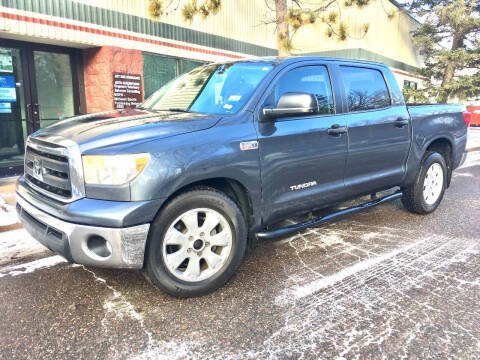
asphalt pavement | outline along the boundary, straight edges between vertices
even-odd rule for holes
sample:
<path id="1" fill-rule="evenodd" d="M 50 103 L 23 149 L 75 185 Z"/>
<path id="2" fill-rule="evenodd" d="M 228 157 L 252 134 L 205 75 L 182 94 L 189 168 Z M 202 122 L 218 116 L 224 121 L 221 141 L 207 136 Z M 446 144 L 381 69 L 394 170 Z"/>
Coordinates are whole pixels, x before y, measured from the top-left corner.
<path id="1" fill-rule="evenodd" d="M 234 278 L 223 288 L 207 296 L 183 300 L 168 296 L 152 286 L 139 272 L 110 270 L 68 264 L 51 252 L 42 251 L 11 259 L 0 267 L 0 359 L 171 359 L 197 358 L 208 359 L 357 359 L 401 359 L 480 358 L 480 151 L 470 153 L 464 166 L 456 171 L 442 203 L 434 214 L 423 216 L 407 213 L 398 201 L 379 206 L 323 227 L 308 230 L 286 239 L 261 243 L 251 250 Z"/>

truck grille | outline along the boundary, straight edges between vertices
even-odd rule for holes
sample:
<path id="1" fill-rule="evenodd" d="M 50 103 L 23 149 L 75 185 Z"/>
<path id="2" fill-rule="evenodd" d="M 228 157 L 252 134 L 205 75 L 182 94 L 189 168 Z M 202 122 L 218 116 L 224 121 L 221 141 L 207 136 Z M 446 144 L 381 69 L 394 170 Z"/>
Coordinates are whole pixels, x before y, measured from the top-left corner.
<path id="1" fill-rule="evenodd" d="M 72 197 L 72 189 L 69 171 L 69 159 L 67 155 L 67 149 L 58 145 L 45 142 L 29 141 L 27 144 L 25 154 L 25 179 L 30 186 L 48 196 L 67 201 Z"/>

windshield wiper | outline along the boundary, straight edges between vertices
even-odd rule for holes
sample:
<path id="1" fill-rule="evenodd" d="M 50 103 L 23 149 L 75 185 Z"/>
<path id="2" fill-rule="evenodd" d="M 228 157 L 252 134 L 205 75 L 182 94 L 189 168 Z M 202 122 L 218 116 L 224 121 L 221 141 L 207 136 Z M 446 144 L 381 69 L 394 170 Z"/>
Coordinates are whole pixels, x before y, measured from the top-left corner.
<path id="1" fill-rule="evenodd" d="M 149 109 L 152 111 L 160 112 L 165 111 L 177 112 L 188 113 L 205 114 L 200 112 L 199 112 L 181 108 L 169 108 L 167 109 L 157 109 L 153 110 Z"/>
<path id="2" fill-rule="evenodd" d="M 188 113 L 192 111 L 186 110 L 188 109 L 178 108 L 168 108 L 168 111 L 179 112 L 183 112 Z"/>

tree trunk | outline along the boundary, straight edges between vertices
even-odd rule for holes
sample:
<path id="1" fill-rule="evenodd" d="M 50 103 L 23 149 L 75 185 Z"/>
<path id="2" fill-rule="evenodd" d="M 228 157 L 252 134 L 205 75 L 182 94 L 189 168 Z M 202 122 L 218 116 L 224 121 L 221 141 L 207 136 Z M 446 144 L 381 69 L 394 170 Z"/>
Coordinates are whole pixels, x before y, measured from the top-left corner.
<path id="1" fill-rule="evenodd" d="M 452 60 L 448 60 L 446 66 L 443 77 L 441 87 L 443 88 L 450 83 L 453 79 L 455 74 L 456 66 L 455 62 Z M 458 32 L 454 36 L 452 43 L 451 51 L 454 51 L 462 47 L 464 42 L 464 35 Z M 450 95 L 454 95 L 452 94 L 445 93 L 440 96 L 439 100 L 443 103 L 448 101 Z"/>
<path id="2" fill-rule="evenodd" d="M 288 24 L 285 20 L 285 18 L 287 11 L 287 0 L 275 0 L 276 19 L 276 23 L 277 29 L 276 27 L 277 34 L 276 38 L 277 42 L 277 47 L 279 52 L 279 56 L 283 56 L 290 55 L 290 51 L 285 47 L 286 41 L 289 37 L 289 33 Z"/>

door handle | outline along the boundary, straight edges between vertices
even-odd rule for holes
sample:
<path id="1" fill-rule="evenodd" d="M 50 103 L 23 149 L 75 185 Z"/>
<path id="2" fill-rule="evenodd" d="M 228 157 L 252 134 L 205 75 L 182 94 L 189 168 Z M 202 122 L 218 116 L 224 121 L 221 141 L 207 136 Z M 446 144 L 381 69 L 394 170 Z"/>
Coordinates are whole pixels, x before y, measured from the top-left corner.
<path id="1" fill-rule="evenodd" d="M 32 104 L 33 115 L 37 116 L 39 115 L 40 105 L 38 104 Z"/>
<path id="2" fill-rule="evenodd" d="M 334 124 L 327 130 L 327 134 L 330 135 L 339 135 L 343 134 L 347 132 L 347 128 L 346 127 L 342 127 L 338 124 Z"/>
<path id="3" fill-rule="evenodd" d="M 27 107 L 27 111 L 32 111 L 33 113 L 33 115 L 38 115 L 40 108 L 40 104 L 27 104 L 26 107 Z"/>
<path id="4" fill-rule="evenodd" d="M 409 124 L 409 120 L 404 118 L 399 118 L 394 122 L 394 126 L 398 127 L 399 128 L 403 128 L 403 127 L 408 125 Z"/>
<path id="5" fill-rule="evenodd" d="M 27 115 L 30 119 L 32 126 L 36 127 L 40 127 L 40 104 L 33 103 L 35 104 L 27 104 L 26 108 L 27 114 Z"/>

